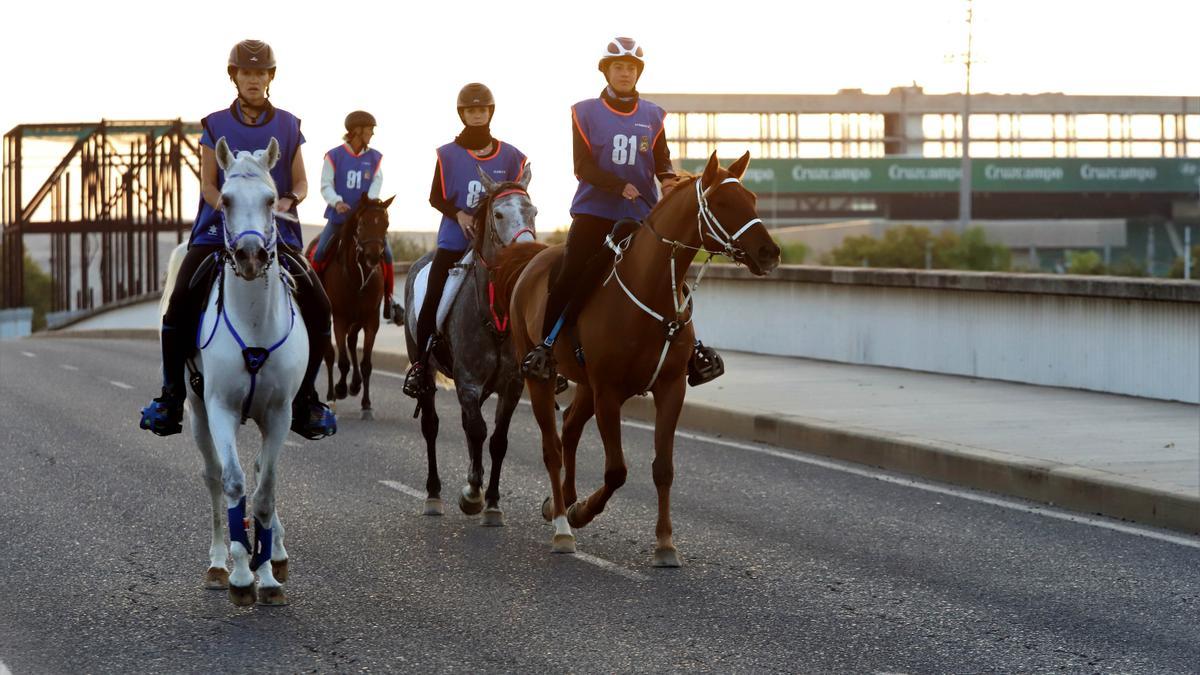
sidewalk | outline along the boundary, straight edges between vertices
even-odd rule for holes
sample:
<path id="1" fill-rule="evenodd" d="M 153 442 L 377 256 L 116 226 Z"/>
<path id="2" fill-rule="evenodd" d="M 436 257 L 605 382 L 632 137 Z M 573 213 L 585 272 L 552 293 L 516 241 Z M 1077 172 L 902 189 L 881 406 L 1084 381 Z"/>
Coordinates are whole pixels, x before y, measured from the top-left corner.
<path id="1" fill-rule="evenodd" d="M 727 374 L 712 383 L 689 389 L 680 427 L 745 440 L 751 440 L 921 476 L 950 483 L 1177 530 L 1200 533 L 1200 406 L 1082 391 L 883 368 L 723 351 Z M 155 337 L 144 319 L 156 313 L 129 307 L 72 327 L 77 336 L 89 329 L 108 337 Z M 383 325 L 376 341 L 375 367 L 400 371 L 407 367 L 402 329 Z M 652 400 L 648 397 L 629 400 L 624 413 L 643 420 L 653 420 Z M 119 324 L 136 330 L 110 330 Z"/>

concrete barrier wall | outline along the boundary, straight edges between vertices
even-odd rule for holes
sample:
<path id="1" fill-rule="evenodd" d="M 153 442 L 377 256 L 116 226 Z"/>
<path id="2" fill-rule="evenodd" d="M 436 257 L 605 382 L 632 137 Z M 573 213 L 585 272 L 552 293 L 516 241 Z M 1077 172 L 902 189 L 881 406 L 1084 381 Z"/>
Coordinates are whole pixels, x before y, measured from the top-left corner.
<path id="1" fill-rule="evenodd" d="M 32 328 L 33 309 L 29 306 L 9 309 L 0 309 L 0 340 L 17 338 L 31 335 Z"/>
<path id="2" fill-rule="evenodd" d="M 755 279 L 743 270 L 721 266 L 709 269 L 698 292 L 696 318 L 698 336 L 709 344 L 728 349 L 1084 389 L 1160 399 L 1200 402 L 1200 284 L 1192 282 L 1042 275 L 886 270 L 789 266 L 764 279 Z"/>

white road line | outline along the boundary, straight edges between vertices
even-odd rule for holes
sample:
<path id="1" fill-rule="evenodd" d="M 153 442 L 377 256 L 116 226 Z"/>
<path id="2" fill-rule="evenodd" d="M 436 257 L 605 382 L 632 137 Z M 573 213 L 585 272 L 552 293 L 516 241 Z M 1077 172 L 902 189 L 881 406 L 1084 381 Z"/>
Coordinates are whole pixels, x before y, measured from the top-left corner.
<path id="1" fill-rule="evenodd" d="M 11 671 L 8 668 L 1 660 L 0 662 L 0 675 L 12 675 Z"/>
<path id="2" fill-rule="evenodd" d="M 601 558 L 581 552 L 575 552 L 574 557 L 582 561 L 593 565 L 608 572 L 630 579 L 638 581 L 647 581 L 648 577 Z M 399 482 L 386 480 L 379 480 L 381 484 L 410 496 L 420 499 L 425 499 L 427 495 L 423 492 Z"/>
<path id="3" fill-rule="evenodd" d="M 284 446 L 297 448 L 302 447 L 302 444 L 291 440 L 284 440 Z"/>
<path id="4" fill-rule="evenodd" d="M 859 467 L 844 463 L 804 455 L 797 451 L 786 451 L 764 446 L 732 441 L 702 434 L 677 430 L 675 436 L 808 464 L 930 492 L 1074 523 L 1102 528 L 1193 548 L 1200 549 L 1200 538 L 1169 534 L 1155 530 L 1118 522 L 1055 509 L 1051 507 L 1028 504 L 1006 499 L 929 483 L 918 480 L 891 475 L 882 471 Z M 622 420 L 623 425 L 653 432 L 654 425 L 636 421 Z M 520 404 L 529 405 L 529 400 L 522 398 Z M 393 373 L 384 373 L 392 377 L 404 377 Z"/>
<path id="5" fill-rule="evenodd" d="M 110 384 L 119 388 L 125 389 L 129 390 L 135 388 L 128 384 L 118 381 L 110 381 Z"/>
<path id="6" fill-rule="evenodd" d="M 22 351 L 21 354 L 27 357 L 32 358 L 36 358 L 36 354 L 31 352 L 26 351 Z"/>
<path id="7" fill-rule="evenodd" d="M 1168 534 L 1155 530 L 1064 511 L 1044 506 L 1033 505 L 907 478 L 891 475 L 882 471 L 858 467 L 838 462 L 752 444 L 732 441 L 691 432 L 677 431 L 676 436 L 757 453 L 812 465 L 935 493 L 1080 524 L 1089 525 L 1193 548 L 1200 549 L 1200 538 Z M 653 425 L 634 421 L 622 421 L 625 425 L 653 432 Z"/>
<path id="8" fill-rule="evenodd" d="M 74 365 L 66 364 L 60 364 L 60 367 L 65 370 L 72 371 L 77 371 L 80 369 Z"/>

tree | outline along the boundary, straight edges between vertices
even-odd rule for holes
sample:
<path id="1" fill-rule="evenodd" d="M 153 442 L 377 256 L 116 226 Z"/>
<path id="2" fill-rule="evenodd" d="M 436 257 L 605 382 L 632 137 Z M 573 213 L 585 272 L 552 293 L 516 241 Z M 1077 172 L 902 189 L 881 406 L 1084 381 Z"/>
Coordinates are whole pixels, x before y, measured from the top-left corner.
<path id="1" fill-rule="evenodd" d="M 26 250 L 24 254 L 23 295 L 23 305 L 33 308 L 32 330 L 36 331 L 44 329 L 46 325 L 46 314 L 50 309 L 52 290 L 52 278 L 32 258 Z M 2 245 L 0 248 L 0 260 L 4 254 Z"/>

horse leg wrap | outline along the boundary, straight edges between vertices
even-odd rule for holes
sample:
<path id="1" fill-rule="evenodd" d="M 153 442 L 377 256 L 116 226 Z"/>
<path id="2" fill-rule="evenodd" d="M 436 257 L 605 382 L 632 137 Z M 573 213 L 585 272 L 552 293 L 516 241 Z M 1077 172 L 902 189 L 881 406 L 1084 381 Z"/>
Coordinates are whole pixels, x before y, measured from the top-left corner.
<path id="1" fill-rule="evenodd" d="M 228 520 L 230 539 L 231 543 L 234 542 L 241 543 L 247 552 L 252 552 L 246 530 L 249 524 L 246 518 L 246 498 L 243 496 L 239 501 L 237 505 L 228 509 Z"/>
<path id="2" fill-rule="evenodd" d="M 263 564 L 270 561 L 272 553 L 272 528 L 263 526 L 259 521 L 257 517 L 254 517 L 255 545 L 253 556 L 250 563 L 251 571 L 256 570 Z"/>

